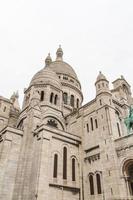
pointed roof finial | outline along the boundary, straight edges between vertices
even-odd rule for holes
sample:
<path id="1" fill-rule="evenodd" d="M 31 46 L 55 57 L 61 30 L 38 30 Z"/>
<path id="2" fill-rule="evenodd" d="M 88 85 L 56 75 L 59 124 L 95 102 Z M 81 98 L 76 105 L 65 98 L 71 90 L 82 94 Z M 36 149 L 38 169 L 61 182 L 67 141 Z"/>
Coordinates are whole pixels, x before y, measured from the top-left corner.
<path id="1" fill-rule="evenodd" d="M 15 97 L 18 98 L 19 98 L 19 94 L 18 89 L 15 94 Z"/>
<path id="2" fill-rule="evenodd" d="M 50 55 L 50 53 L 48 53 L 48 55 L 45 60 L 45 66 L 49 66 L 52 61 L 52 59 Z"/>
<path id="3" fill-rule="evenodd" d="M 56 61 L 62 61 L 63 59 L 63 51 L 61 47 L 61 45 L 59 45 L 59 49 L 58 47 L 56 54 L 57 58 L 56 56 Z"/>
<path id="4" fill-rule="evenodd" d="M 17 90 L 16 92 L 13 92 L 12 96 L 10 98 L 11 101 L 13 102 L 17 99 L 19 98 L 19 94 Z"/>
<path id="5" fill-rule="evenodd" d="M 123 75 L 121 75 L 121 79 L 125 79 Z"/>

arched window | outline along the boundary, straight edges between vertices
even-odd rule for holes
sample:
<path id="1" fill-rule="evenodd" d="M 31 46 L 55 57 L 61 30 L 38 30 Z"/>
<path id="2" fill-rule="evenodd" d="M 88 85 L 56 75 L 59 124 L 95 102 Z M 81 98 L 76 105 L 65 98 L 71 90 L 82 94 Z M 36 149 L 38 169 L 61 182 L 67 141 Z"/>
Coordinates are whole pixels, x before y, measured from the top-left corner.
<path id="1" fill-rule="evenodd" d="M 98 194 L 101 194 L 102 193 L 101 186 L 101 182 L 100 175 L 98 174 L 96 174 L 96 178 L 97 186 L 97 190 Z"/>
<path id="2" fill-rule="evenodd" d="M 73 158 L 72 161 L 72 181 L 75 181 L 76 180 L 75 175 L 75 158 Z"/>
<path id="3" fill-rule="evenodd" d="M 116 109 L 115 113 L 116 117 L 116 121 L 117 123 L 116 124 L 119 137 L 121 136 L 121 121 L 120 114 Z"/>
<path id="4" fill-rule="evenodd" d="M 67 179 L 67 148 L 65 146 L 63 149 L 63 179 Z"/>
<path id="5" fill-rule="evenodd" d="M 64 104 L 67 104 L 68 102 L 68 95 L 65 91 L 63 94 L 63 100 Z"/>
<path id="6" fill-rule="evenodd" d="M 123 171 L 124 175 L 123 173 L 125 181 L 128 182 L 127 186 L 128 184 L 128 189 L 130 193 L 130 195 L 133 195 L 133 160 L 129 159 L 131 160 L 127 160 L 124 165 L 123 167 Z"/>
<path id="7" fill-rule="evenodd" d="M 128 97 L 129 92 L 128 88 L 124 83 L 123 86 L 123 90 L 127 96 Z"/>
<path id="8" fill-rule="evenodd" d="M 100 101 L 100 105 L 102 105 L 102 100 L 100 98 L 99 103 Z"/>
<path id="9" fill-rule="evenodd" d="M 6 109 L 6 105 L 3 110 L 5 113 Z"/>
<path id="10" fill-rule="evenodd" d="M 74 106 L 74 96 L 72 94 L 70 100 L 70 104 L 73 108 Z"/>
<path id="11" fill-rule="evenodd" d="M 86 127 L 87 125 L 87 132 L 89 132 L 89 124 L 87 123 Z"/>
<path id="12" fill-rule="evenodd" d="M 57 103 L 58 95 L 56 93 L 54 100 L 54 104 L 56 105 Z"/>
<path id="13" fill-rule="evenodd" d="M 96 118 L 95 121 L 95 127 L 98 128 L 98 123 Z"/>
<path id="14" fill-rule="evenodd" d="M 94 130 L 93 125 L 93 119 L 91 118 L 90 117 L 91 127 L 92 132 Z"/>
<path id="15" fill-rule="evenodd" d="M 94 186 L 93 175 L 90 175 L 89 178 L 90 190 L 90 195 L 94 195 Z"/>
<path id="16" fill-rule="evenodd" d="M 40 100 L 41 101 L 45 100 L 44 99 L 44 91 L 41 91 Z"/>
<path id="17" fill-rule="evenodd" d="M 58 155 L 56 153 L 54 156 L 54 164 L 53 177 L 56 178 L 57 178 L 58 164 Z"/>
<path id="18" fill-rule="evenodd" d="M 53 100 L 53 94 L 54 96 L 53 91 L 50 96 L 50 101 L 52 104 Z"/>
<path id="19" fill-rule="evenodd" d="M 77 108 L 79 108 L 79 99 L 77 99 Z"/>
<path id="20" fill-rule="evenodd" d="M 19 123 L 19 124 L 17 128 L 20 128 L 18 129 L 23 130 L 24 126 L 23 127 L 24 121 L 24 119 L 22 119 Z"/>
<path id="21" fill-rule="evenodd" d="M 117 123 L 117 127 L 119 136 L 121 136 L 120 127 L 118 121 Z"/>

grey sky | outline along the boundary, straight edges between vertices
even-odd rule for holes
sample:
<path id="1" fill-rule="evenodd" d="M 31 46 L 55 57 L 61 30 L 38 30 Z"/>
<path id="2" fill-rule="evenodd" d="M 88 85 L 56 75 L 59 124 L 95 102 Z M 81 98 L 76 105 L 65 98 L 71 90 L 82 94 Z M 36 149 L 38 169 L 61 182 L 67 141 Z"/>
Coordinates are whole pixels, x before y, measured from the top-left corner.
<path id="1" fill-rule="evenodd" d="M 33 75 L 44 66 L 43 61 L 50 51 L 53 61 L 55 58 L 55 53 L 59 44 L 61 44 L 64 52 L 64 60 L 70 64 L 75 70 L 81 83 L 85 101 L 86 102 L 95 97 L 95 89 L 94 85 L 97 75 L 100 70 L 104 73 L 110 82 L 117 78 L 122 74 L 124 75 L 131 85 L 133 85 L 133 20 L 133 0 L 11 0 L 1 0 L 0 5 L 0 86 L 0 95 L 4 96 L 9 98 L 14 91 L 19 90 L 21 102 L 23 97 L 23 88 L 27 87 Z"/>

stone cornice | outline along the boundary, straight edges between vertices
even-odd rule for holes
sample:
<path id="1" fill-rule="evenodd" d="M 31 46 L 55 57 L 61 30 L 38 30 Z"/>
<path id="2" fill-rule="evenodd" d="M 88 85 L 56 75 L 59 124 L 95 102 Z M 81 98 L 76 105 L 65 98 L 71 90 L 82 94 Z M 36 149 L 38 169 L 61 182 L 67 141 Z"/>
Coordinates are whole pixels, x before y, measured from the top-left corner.
<path id="1" fill-rule="evenodd" d="M 84 161 L 88 161 L 91 165 L 91 162 L 93 162 L 100 159 L 100 153 L 98 153 L 93 155 L 85 157 L 84 160 Z"/>
<path id="2" fill-rule="evenodd" d="M 5 128 L 1 130 L 0 135 L 2 136 L 6 134 L 6 133 L 10 133 L 15 134 L 21 136 L 23 136 L 23 131 L 16 128 L 15 128 L 9 126 L 5 127 Z"/>
<path id="3" fill-rule="evenodd" d="M 47 126 L 43 124 L 41 126 L 35 130 L 34 135 L 37 135 L 44 130 L 57 135 L 71 140 L 74 141 L 78 142 L 80 145 L 81 141 L 81 137 L 71 133 L 57 129 Z"/>
<path id="4" fill-rule="evenodd" d="M 51 183 L 48 185 L 51 187 L 61 188 L 59 189 L 68 190 L 74 192 L 78 192 L 79 193 L 80 192 L 80 188 L 70 186 L 66 185 L 63 185 Z"/>
<path id="5" fill-rule="evenodd" d="M 38 88 L 39 87 L 45 87 L 50 86 L 59 91 L 63 91 L 57 87 L 56 87 L 49 83 L 50 84 L 33 84 L 28 87 L 24 92 L 24 94 L 28 92 L 31 88 L 32 87 Z"/>

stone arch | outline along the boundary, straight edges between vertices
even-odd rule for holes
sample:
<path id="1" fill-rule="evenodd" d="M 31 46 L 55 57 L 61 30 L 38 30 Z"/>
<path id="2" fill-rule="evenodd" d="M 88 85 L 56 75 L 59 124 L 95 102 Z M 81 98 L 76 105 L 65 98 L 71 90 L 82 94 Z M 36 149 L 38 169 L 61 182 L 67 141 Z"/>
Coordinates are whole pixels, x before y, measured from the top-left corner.
<path id="1" fill-rule="evenodd" d="M 68 177 L 67 173 L 68 175 L 68 163 L 67 165 L 68 161 L 68 153 L 67 148 L 65 145 L 63 148 L 63 179 L 67 180 L 67 175 Z"/>
<path id="2" fill-rule="evenodd" d="M 44 101 L 44 91 L 41 91 L 40 96 L 40 101 Z"/>
<path id="3" fill-rule="evenodd" d="M 42 119 L 46 121 L 47 120 L 46 124 L 47 122 L 48 124 L 48 120 L 53 120 L 57 123 L 57 127 L 55 128 L 60 128 L 58 126 L 58 122 L 62 130 L 65 130 L 65 128 L 62 122 L 56 117 L 51 115 L 47 115 L 47 116 Z M 53 127 L 54 127 L 54 126 L 53 125 Z"/>
<path id="4" fill-rule="evenodd" d="M 73 154 L 70 158 L 71 167 L 70 171 L 71 169 L 71 180 L 77 182 L 79 181 L 79 162 L 78 158 L 74 155 Z"/>
<path id="5" fill-rule="evenodd" d="M 69 93 L 65 92 L 63 94 L 63 100 L 64 104 L 68 104 L 68 94 Z"/>
<path id="6" fill-rule="evenodd" d="M 70 153 L 71 155 L 70 148 L 69 144 L 68 144 L 64 142 L 64 143 L 61 144 L 61 151 L 64 147 L 68 147 L 67 148 L 70 156 Z"/>
<path id="7" fill-rule="evenodd" d="M 102 194 L 102 179 L 101 172 L 96 172 L 95 174 L 96 178 L 97 192 L 97 194 Z"/>
<path id="8" fill-rule="evenodd" d="M 73 94 L 71 94 L 70 99 L 70 104 L 73 108 L 75 104 L 75 98 Z"/>
<path id="9" fill-rule="evenodd" d="M 122 177 L 124 178 L 127 190 L 128 190 L 127 192 L 131 195 L 133 195 L 133 157 L 131 157 L 127 159 L 124 159 L 122 163 L 121 168 Z"/>
<path id="10" fill-rule="evenodd" d="M 23 116 L 19 121 L 17 125 L 17 128 L 21 127 L 20 128 L 22 131 L 24 126 L 24 124 L 23 126 L 24 121 L 26 118 L 26 116 Z"/>
<path id="11" fill-rule="evenodd" d="M 75 155 L 71 155 L 70 159 L 74 159 L 73 158 L 79 163 L 78 159 Z"/>
<path id="12" fill-rule="evenodd" d="M 59 158 L 58 153 L 57 155 L 55 152 L 54 156 L 53 160 L 54 158 L 53 165 L 53 178 L 57 178 L 58 176 L 58 168 L 59 162 L 58 162 L 59 160 L 58 156 Z"/>
<path id="13" fill-rule="evenodd" d="M 117 107 L 115 107 L 115 111 L 121 118 L 122 114 L 121 110 Z"/>
<path id="14" fill-rule="evenodd" d="M 133 156 L 131 159 L 131 157 L 127 159 L 125 159 L 123 160 L 122 165 L 122 175 L 126 176 L 127 174 L 127 169 L 130 164 L 133 164 Z"/>
<path id="15" fill-rule="evenodd" d="M 94 195 L 95 194 L 94 181 L 94 173 L 90 172 L 88 175 L 89 189 L 89 191 L 90 195 Z"/>
<path id="16" fill-rule="evenodd" d="M 61 176 L 60 175 L 62 172 L 60 169 L 62 165 L 61 162 L 62 164 L 62 156 L 60 151 L 58 150 L 54 150 L 51 152 L 50 161 L 50 166 L 51 166 L 50 170 L 51 178 L 54 179 L 52 180 L 56 182 L 55 178 L 56 179 L 57 179 Z M 57 155 L 57 162 L 56 164 L 55 158 L 56 160 L 55 155 Z"/>
<path id="17" fill-rule="evenodd" d="M 119 138 L 122 134 L 122 114 L 120 110 L 121 109 L 115 108 L 115 113 L 116 123 L 117 131 Z"/>
<path id="18" fill-rule="evenodd" d="M 61 152 L 57 150 L 53 150 L 51 153 L 51 158 L 54 154 L 58 154 L 61 158 Z"/>

